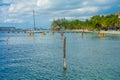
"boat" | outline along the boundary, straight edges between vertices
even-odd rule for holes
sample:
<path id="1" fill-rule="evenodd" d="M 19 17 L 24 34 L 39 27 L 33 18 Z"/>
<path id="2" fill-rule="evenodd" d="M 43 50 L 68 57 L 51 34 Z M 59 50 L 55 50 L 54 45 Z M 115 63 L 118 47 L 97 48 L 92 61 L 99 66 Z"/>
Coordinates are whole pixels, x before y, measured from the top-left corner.
<path id="1" fill-rule="evenodd" d="M 29 35 L 27 36 L 30 37 L 34 37 L 35 25 L 35 13 L 33 9 L 33 17 L 34 25 L 34 29 L 30 31 Z"/>
<path id="2" fill-rule="evenodd" d="M 29 32 L 28 37 L 34 37 L 34 33 L 30 33 Z"/>
<path id="3" fill-rule="evenodd" d="M 46 33 L 44 32 L 43 31 L 41 35 L 43 36 L 46 36 Z"/>
<path id="4" fill-rule="evenodd" d="M 106 34 L 102 33 L 97 34 L 100 36 L 98 37 L 105 37 L 105 35 Z"/>

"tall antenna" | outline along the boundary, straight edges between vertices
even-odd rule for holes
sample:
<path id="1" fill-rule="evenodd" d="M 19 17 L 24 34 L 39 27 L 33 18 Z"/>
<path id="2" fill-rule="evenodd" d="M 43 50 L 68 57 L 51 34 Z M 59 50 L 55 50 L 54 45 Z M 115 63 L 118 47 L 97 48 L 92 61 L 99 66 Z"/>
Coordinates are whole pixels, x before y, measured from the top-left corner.
<path id="1" fill-rule="evenodd" d="M 36 29 L 35 26 L 36 28 L 35 21 L 35 11 L 33 9 L 33 16 L 34 26 L 34 30 L 36 30 Z"/>

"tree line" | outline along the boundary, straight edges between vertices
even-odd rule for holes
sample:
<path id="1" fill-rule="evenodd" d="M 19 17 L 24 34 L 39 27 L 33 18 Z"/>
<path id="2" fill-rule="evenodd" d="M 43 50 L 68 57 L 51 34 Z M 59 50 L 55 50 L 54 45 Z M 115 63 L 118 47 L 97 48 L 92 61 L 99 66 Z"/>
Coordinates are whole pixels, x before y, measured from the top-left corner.
<path id="1" fill-rule="evenodd" d="M 118 15 L 115 15 L 112 14 L 108 15 L 105 16 L 103 14 L 102 16 L 98 15 L 94 16 L 89 19 L 87 19 L 84 21 L 78 20 L 80 19 L 69 20 L 65 19 L 65 18 L 53 20 L 51 26 L 52 24 L 52 29 L 57 28 L 55 27 L 62 29 L 60 28 L 70 29 L 68 30 L 77 29 L 81 29 L 96 30 L 108 30 L 109 28 L 114 29 L 115 27 L 116 30 L 120 29 L 120 17 L 119 19 Z"/>

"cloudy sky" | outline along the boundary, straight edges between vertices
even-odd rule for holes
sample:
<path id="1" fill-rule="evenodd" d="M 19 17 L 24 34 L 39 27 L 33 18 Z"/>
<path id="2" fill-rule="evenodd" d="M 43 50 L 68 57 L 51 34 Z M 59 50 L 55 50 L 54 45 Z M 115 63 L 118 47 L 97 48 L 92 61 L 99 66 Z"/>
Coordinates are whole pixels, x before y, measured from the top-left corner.
<path id="1" fill-rule="evenodd" d="M 88 19 L 92 16 L 97 15 L 101 15 L 112 14 L 120 11 L 120 0 L 0 0 L 0 26 L 9 27 L 7 26 L 11 27 L 13 26 L 21 28 L 29 28 L 33 27 L 33 9 L 35 12 L 36 27 L 41 28 L 49 28 L 53 19 L 61 18 L 72 19 L 78 19 L 83 20 Z"/>

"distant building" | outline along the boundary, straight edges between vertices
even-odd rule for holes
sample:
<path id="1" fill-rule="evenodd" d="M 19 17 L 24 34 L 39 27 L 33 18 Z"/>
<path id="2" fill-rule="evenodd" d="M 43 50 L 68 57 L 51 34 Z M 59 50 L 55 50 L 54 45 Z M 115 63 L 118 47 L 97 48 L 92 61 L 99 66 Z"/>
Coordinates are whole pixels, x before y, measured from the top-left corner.
<path id="1" fill-rule="evenodd" d="M 0 27 L 0 32 L 15 32 L 16 30 L 16 28 L 14 27 Z"/>
<path id="2" fill-rule="evenodd" d="M 55 26 L 51 29 L 54 30 L 59 30 L 62 29 L 58 26 Z"/>
<path id="3" fill-rule="evenodd" d="M 117 14 L 120 19 L 120 12 L 116 12 L 118 13 L 115 13 L 116 16 Z"/>

